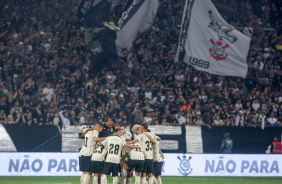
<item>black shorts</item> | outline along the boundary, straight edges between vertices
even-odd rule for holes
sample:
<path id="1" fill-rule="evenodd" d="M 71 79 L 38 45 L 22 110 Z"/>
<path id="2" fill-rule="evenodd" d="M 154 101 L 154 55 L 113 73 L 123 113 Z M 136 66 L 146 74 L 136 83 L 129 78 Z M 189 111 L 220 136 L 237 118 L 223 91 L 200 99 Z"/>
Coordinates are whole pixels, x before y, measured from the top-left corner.
<path id="1" fill-rule="evenodd" d="M 118 176 L 119 165 L 121 164 L 112 163 L 108 162 L 105 162 L 103 172 L 103 174 L 108 175 L 110 175 L 112 172 L 112 175 L 113 177 Z"/>
<path id="2" fill-rule="evenodd" d="M 87 172 L 91 172 L 92 168 L 91 170 L 91 156 L 81 156 L 82 158 L 82 162 L 83 166 L 82 166 L 84 170 L 81 171 Z"/>
<path id="3" fill-rule="evenodd" d="M 103 173 L 104 165 L 105 162 L 103 161 L 91 161 L 91 165 L 92 173 L 98 174 L 96 173 L 101 174 Z"/>
<path id="4" fill-rule="evenodd" d="M 153 159 L 145 159 L 144 166 L 142 172 L 143 173 L 149 174 L 150 173 L 154 173 L 154 169 L 153 165 L 154 167 L 153 163 Z"/>
<path id="5" fill-rule="evenodd" d="M 134 168 L 135 168 L 135 172 L 142 172 L 144 165 L 144 160 L 130 160 L 130 158 L 127 162 L 127 166 L 129 167 L 128 171 L 130 171 Z"/>
<path id="6" fill-rule="evenodd" d="M 157 176 L 161 175 L 163 162 L 154 162 L 154 175 Z"/>
<path id="7" fill-rule="evenodd" d="M 84 171 L 85 170 L 84 167 L 84 163 L 82 157 L 83 156 L 79 156 L 79 171 Z"/>

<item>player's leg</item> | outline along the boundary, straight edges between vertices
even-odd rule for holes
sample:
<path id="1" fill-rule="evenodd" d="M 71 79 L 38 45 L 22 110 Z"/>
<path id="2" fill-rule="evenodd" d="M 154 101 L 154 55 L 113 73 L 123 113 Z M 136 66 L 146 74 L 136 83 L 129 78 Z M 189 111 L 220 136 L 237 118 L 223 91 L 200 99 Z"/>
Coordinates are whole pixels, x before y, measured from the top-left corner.
<path id="1" fill-rule="evenodd" d="M 81 184 L 83 184 L 84 173 L 85 169 L 83 168 L 85 168 L 84 163 L 83 156 L 79 156 L 79 170 L 82 171 L 80 179 Z"/>
<path id="2" fill-rule="evenodd" d="M 84 156 L 85 171 L 84 174 L 83 180 L 83 184 L 91 184 L 92 182 L 92 167 L 91 156 Z"/>
<path id="3" fill-rule="evenodd" d="M 131 184 L 131 179 L 133 175 L 133 172 L 129 170 L 128 172 L 127 170 L 127 173 L 126 184 Z"/>
<path id="4" fill-rule="evenodd" d="M 107 184 L 107 175 L 103 174 L 103 176 L 101 178 L 101 184 Z"/>
<path id="5" fill-rule="evenodd" d="M 146 184 L 146 177 L 147 169 L 148 165 L 147 167 L 147 161 L 149 160 L 145 159 L 143 167 L 141 174 L 141 182 L 142 184 Z"/>
<path id="6" fill-rule="evenodd" d="M 153 184 L 154 182 L 153 176 L 154 170 L 153 160 L 152 159 L 148 159 L 147 164 L 147 168 L 148 178 L 149 184 Z"/>
<path id="7" fill-rule="evenodd" d="M 119 165 L 121 164 L 116 164 L 112 163 L 112 172 L 113 180 L 113 184 L 118 184 L 118 179 Z"/>
<path id="8" fill-rule="evenodd" d="M 81 184 L 83 184 L 84 172 L 82 172 L 81 175 L 80 180 Z"/>
<path id="9" fill-rule="evenodd" d="M 126 175 L 128 168 L 127 164 L 125 163 L 121 170 L 120 177 L 120 182 L 121 184 L 125 184 L 125 182 L 124 182 L 126 178 Z"/>
<path id="10" fill-rule="evenodd" d="M 161 176 L 159 174 L 157 177 L 156 175 L 157 184 L 162 184 Z"/>
<path id="11" fill-rule="evenodd" d="M 92 182 L 91 183 L 92 179 L 92 173 L 90 172 L 84 172 L 83 183 L 84 184 L 91 184 Z"/>
<path id="12" fill-rule="evenodd" d="M 94 173 L 93 182 L 93 184 L 98 184 L 99 173 L 98 175 L 98 173 Z"/>
<path id="13" fill-rule="evenodd" d="M 142 184 L 146 184 L 146 173 L 143 173 L 142 171 L 141 176 L 141 182 Z"/>
<path id="14" fill-rule="evenodd" d="M 103 175 L 101 179 L 101 184 L 107 184 L 107 176 L 111 174 L 112 170 L 112 165 L 111 164 L 113 163 L 105 162 L 104 165 L 103 171 Z"/>
<path id="15" fill-rule="evenodd" d="M 162 184 L 161 175 L 162 168 L 163 162 L 155 162 L 154 165 L 154 169 L 155 177 L 157 181 L 157 184 Z"/>
<path id="16" fill-rule="evenodd" d="M 102 177 L 103 175 L 104 166 L 105 162 L 103 161 L 99 162 L 98 163 L 98 170 L 97 170 L 99 174 L 98 180 L 98 184 L 101 184 Z"/>

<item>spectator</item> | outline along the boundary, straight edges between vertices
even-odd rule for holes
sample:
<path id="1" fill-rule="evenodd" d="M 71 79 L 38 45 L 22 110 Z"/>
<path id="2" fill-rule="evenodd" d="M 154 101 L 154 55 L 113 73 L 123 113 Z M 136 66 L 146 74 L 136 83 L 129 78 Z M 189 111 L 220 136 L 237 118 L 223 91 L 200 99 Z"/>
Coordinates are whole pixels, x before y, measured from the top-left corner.
<path id="1" fill-rule="evenodd" d="M 22 119 L 23 123 L 28 125 L 30 126 L 33 125 L 31 126 L 38 125 L 37 123 L 37 119 L 33 116 L 32 112 L 30 112 L 28 113 L 26 114 L 28 115 L 24 114 L 23 113 Z"/>
<path id="2" fill-rule="evenodd" d="M 197 126 L 207 126 L 210 130 L 212 127 L 211 126 L 203 122 L 202 118 L 200 114 L 197 114 L 196 118 L 194 120 L 194 125 Z"/>
<path id="3" fill-rule="evenodd" d="M 245 125 L 245 119 L 244 114 L 242 110 L 239 110 L 239 111 L 236 117 L 235 122 L 235 126 L 239 126 L 244 127 Z"/>
<path id="4" fill-rule="evenodd" d="M 52 85 L 49 81 L 47 84 L 47 85 L 43 90 L 44 99 L 48 100 L 50 102 L 52 100 L 52 96 L 54 93 L 53 87 L 52 89 L 51 86 Z"/>
<path id="5" fill-rule="evenodd" d="M 217 114 L 215 116 L 214 122 L 213 120 L 212 126 L 224 126 L 225 124 L 223 120 L 219 118 L 221 117 Z M 227 123 L 228 125 L 228 122 Z"/>
<path id="6" fill-rule="evenodd" d="M 17 114 L 17 116 L 16 120 L 14 120 L 12 115 L 8 115 L 6 120 L 6 124 L 15 124 L 19 123 L 21 115 L 20 117 L 20 114 Z"/>
<path id="7" fill-rule="evenodd" d="M 269 119 L 268 117 L 266 121 L 268 127 L 278 127 L 279 123 L 278 121 L 274 116 L 274 112 L 271 112 L 270 115 Z"/>
<path id="8" fill-rule="evenodd" d="M 247 121 L 246 119 L 247 123 L 247 127 L 251 127 L 256 128 L 259 126 L 256 116 L 256 114 L 254 113 L 250 113 L 248 116 Z"/>
<path id="9" fill-rule="evenodd" d="M 6 125 L 6 116 L 4 112 L 4 110 L 0 110 L 0 124 L 5 123 Z"/>

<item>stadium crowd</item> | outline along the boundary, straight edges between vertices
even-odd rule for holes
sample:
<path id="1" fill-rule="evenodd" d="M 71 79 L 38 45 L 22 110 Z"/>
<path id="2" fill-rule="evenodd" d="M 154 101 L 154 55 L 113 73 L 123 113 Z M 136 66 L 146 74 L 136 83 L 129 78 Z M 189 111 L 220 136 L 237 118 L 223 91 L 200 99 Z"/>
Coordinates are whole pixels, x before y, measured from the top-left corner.
<path id="1" fill-rule="evenodd" d="M 252 39 L 247 60 L 248 64 L 248 73 L 246 78 L 218 76 L 194 70 L 191 66 L 180 62 L 174 63 L 179 36 L 184 0 L 166 0 L 160 1 L 160 7 L 152 27 L 138 36 L 127 58 L 119 58 L 117 66 L 105 68 L 97 74 L 89 72 L 93 66 L 86 61 L 84 40 L 83 21 L 77 17 L 77 0 L 2 0 L 0 6 L 0 123 L 11 124 L 18 123 L 24 126 L 31 126 L 54 125 L 62 127 L 73 125 L 84 125 L 107 121 L 109 116 L 117 119 L 119 124 L 132 125 L 147 122 L 152 125 L 185 125 L 206 126 L 210 128 L 214 126 L 237 126 L 258 127 L 262 128 L 282 126 L 282 85 L 281 81 L 282 47 L 281 25 L 282 21 L 282 5 L 280 0 L 267 0 L 251 1 L 235 0 L 229 1 L 213 0 L 219 11 L 227 22 Z M 112 12 L 113 20 L 117 21 L 125 1 L 115 1 Z"/>

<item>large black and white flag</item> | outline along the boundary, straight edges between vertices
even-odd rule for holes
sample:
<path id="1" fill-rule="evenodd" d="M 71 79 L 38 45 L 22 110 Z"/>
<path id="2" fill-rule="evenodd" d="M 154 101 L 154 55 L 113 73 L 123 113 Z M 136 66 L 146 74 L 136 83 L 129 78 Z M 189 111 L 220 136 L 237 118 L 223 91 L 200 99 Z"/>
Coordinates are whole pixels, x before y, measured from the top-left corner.
<path id="1" fill-rule="evenodd" d="M 118 21 L 118 25 L 121 29 L 121 30 L 117 32 L 117 36 L 116 43 L 118 55 L 122 57 L 126 56 L 131 48 L 133 43 L 136 38 L 138 34 L 142 33 L 144 31 L 152 25 L 156 15 L 159 4 L 159 0 L 128 0 L 124 8 L 121 16 Z"/>
<path id="2" fill-rule="evenodd" d="M 183 15 L 181 30 L 178 47 L 176 61 L 183 61 L 194 67 L 196 70 L 205 71 L 213 74 L 227 76 L 237 76 L 245 78 L 248 70 L 246 60 L 249 48 L 250 39 L 227 23 L 221 16 L 211 1 L 212 0 L 186 0 Z"/>
<path id="3" fill-rule="evenodd" d="M 93 73 L 99 72 L 103 67 L 111 66 L 111 60 L 117 60 L 117 54 L 115 42 L 116 38 L 116 31 L 121 30 L 113 23 L 115 22 L 110 22 L 111 0 L 104 0 L 101 1 L 90 9 L 83 15 L 84 21 L 84 31 L 86 47 L 87 48 L 86 52 L 88 61 L 90 62 L 92 67 L 90 67 Z"/>
<path id="4" fill-rule="evenodd" d="M 96 5 L 103 0 L 79 0 L 77 7 L 78 7 L 77 13 L 79 17 L 82 17 L 85 13 Z"/>

